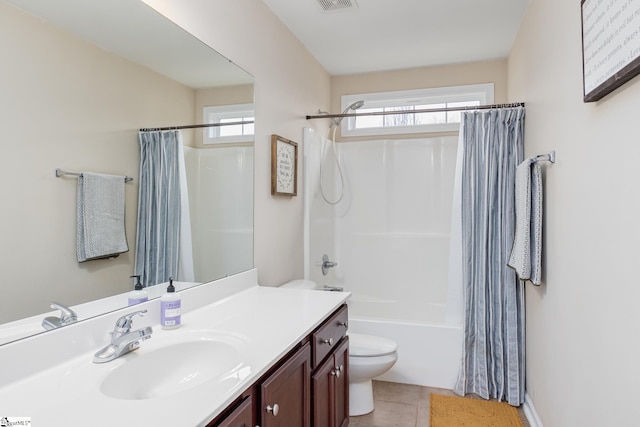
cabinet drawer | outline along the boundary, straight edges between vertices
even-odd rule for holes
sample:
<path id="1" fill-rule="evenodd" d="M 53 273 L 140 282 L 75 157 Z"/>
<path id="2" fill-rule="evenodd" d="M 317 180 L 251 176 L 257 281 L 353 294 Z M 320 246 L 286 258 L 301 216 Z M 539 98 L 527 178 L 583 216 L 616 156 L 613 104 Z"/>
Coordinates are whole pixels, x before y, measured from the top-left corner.
<path id="1" fill-rule="evenodd" d="M 312 369 L 319 365 L 347 333 L 348 325 L 348 313 L 347 306 L 344 305 L 339 309 L 312 334 Z"/>

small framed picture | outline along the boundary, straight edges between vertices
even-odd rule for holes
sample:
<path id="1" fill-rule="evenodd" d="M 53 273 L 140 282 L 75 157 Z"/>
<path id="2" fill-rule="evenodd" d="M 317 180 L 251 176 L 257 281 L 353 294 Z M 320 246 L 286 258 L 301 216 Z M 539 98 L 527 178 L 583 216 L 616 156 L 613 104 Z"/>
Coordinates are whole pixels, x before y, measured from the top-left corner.
<path id="1" fill-rule="evenodd" d="M 276 195 L 297 196 L 297 175 L 298 153 L 298 144 L 292 141 L 277 135 L 272 135 L 271 140 L 272 144 L 271 159 L 271 194 Z"/>

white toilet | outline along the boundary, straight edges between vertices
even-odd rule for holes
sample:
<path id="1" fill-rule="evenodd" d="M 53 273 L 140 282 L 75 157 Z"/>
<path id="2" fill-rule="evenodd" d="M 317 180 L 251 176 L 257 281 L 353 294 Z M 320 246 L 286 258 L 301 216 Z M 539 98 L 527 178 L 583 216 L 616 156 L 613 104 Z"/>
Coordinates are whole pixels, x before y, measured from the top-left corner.
<path id="1" fill-rule="evenodd" d="M 398 358 L 397 351 L 397 342 L 381 337 L 349 332 L 349 416 L 355 416 L 367 414 L 374 410 L 374 403 L 372 385 L 372 379 L 381 375 L 389 370 L 396 362 Z"/>
<path id="2" fill-rule="evenodd" d="M 374 403 L 372 385 L 372 379 L 388 371 L 397 362 L 397 343 L 392 340 L 375 336 L 349 332 L 349 416 L 355 416 L 367 414 L 374 410 Z M 315 282 L 308 280 L 296 280 L 283 284 L 282 287 L 294 289 L 312 289 L 317 290 L 321 289 Z"/>

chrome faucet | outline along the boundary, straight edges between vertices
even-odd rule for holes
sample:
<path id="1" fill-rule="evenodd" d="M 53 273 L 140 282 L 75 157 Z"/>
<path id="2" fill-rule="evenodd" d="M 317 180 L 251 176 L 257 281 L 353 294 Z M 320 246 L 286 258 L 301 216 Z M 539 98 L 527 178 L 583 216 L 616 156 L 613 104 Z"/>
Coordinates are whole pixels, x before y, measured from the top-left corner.
<path id="1" fill-rule="evenodd" d="M 329 269 L 338 266 L 337 262 L 333 262 L 329 261 L 328 255 L 324 254 L 322 259 L 321 270 L 322 268 L 322 273 L 323 275 L 327 275 Z"/>
<path id="2" fill-rule="evenodd" d="M 47 317 L 42 321 L 42 325 L 46 330 L 50 330 L 54 329 L 74 323 L 77 321 L 77 316 L 75 312 L 69 308 L 61 304 L 55 302 L 51 302 L 50 307 L 53 309 L 59 309 L 61 312 L 61 316 L 57 317 L 53 316 Z"/>
<path id="3" fill-rule="evenodd" d="M 140 348 L 140 342 L 150 338 L 153 331 L 151 327 L 146 327 L 142 329 L 131 331 L 133 320 L 131 319 L 135 316 L 143 316 L 148 310 L 142 310 L 133 312 L 119 318 L 116 322 L 114 329 L 111 333 L 111 343 L 96 353 L 93 360 L 94 363 L 105 363 L 116 359 L 123 355 Z"/>

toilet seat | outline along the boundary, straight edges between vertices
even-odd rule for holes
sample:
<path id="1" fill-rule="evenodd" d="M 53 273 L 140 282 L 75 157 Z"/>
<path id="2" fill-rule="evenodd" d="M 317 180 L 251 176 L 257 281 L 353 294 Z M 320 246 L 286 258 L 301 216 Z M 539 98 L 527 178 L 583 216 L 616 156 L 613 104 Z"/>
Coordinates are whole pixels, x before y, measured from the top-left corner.
<path id="1" fill-rule="evenodd" d="M 389 355 L 395 353 L 397 350 L 397 342 L 381 337 L 349 332 L 349 353 L 350 357 L 375 357 Z"/>

